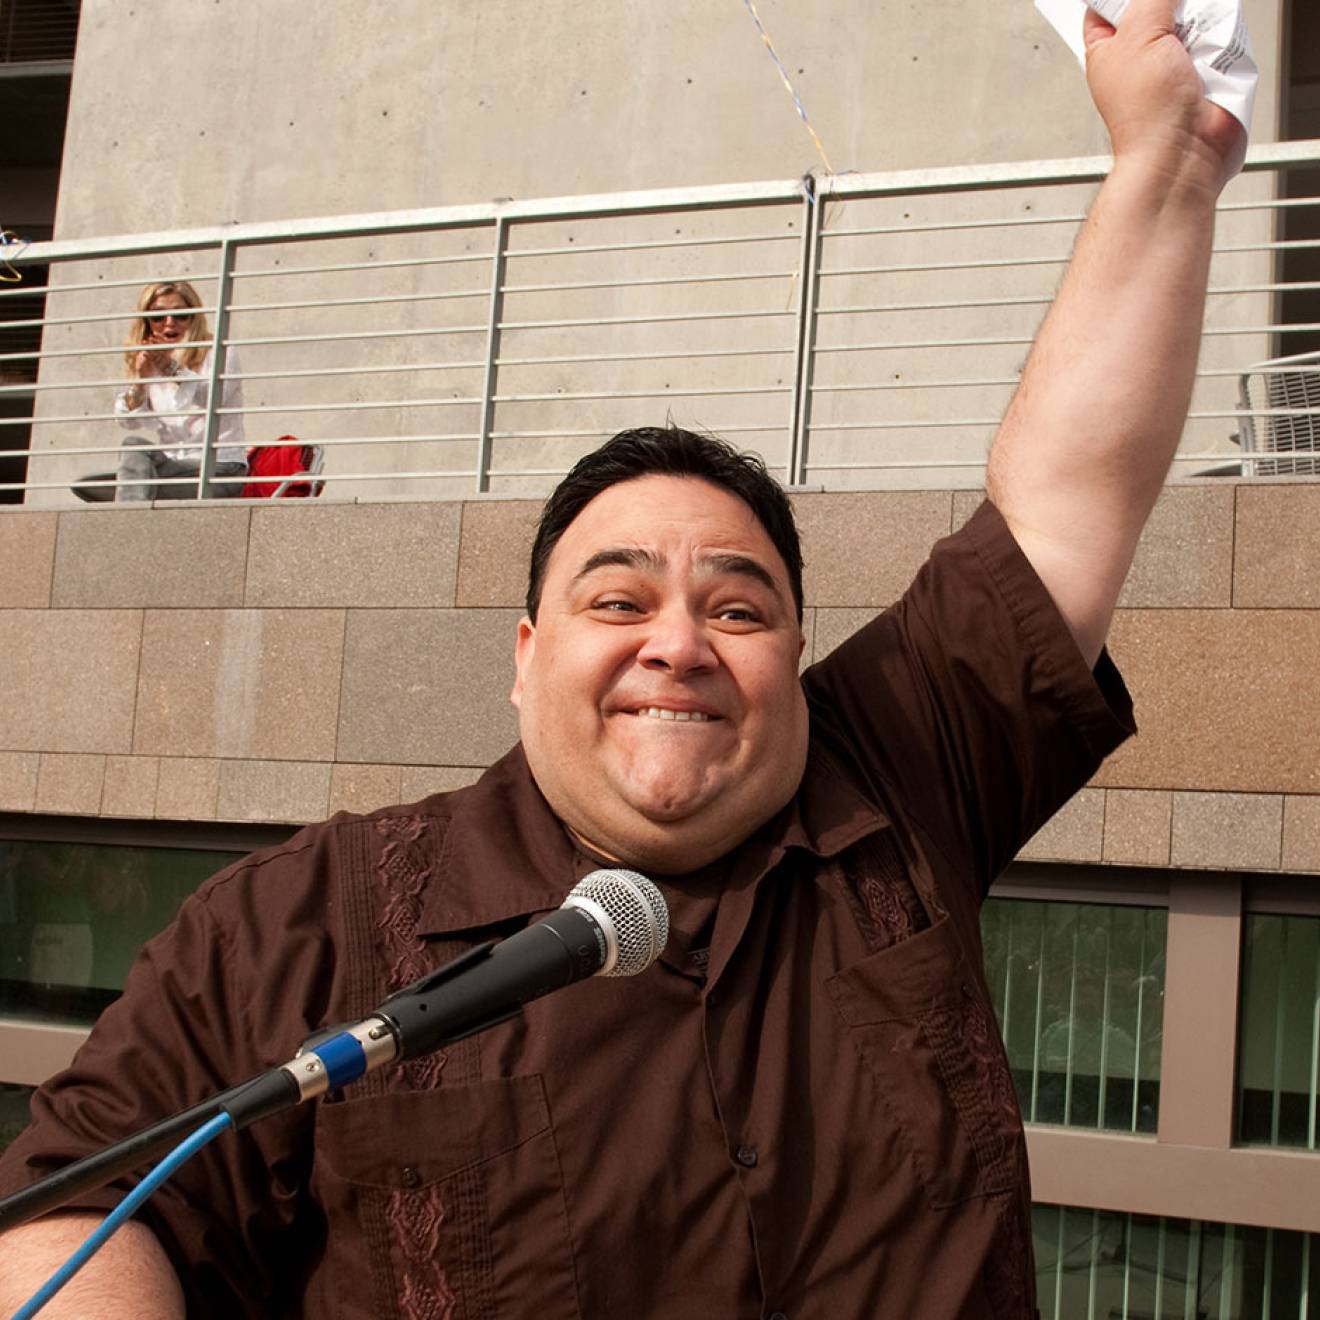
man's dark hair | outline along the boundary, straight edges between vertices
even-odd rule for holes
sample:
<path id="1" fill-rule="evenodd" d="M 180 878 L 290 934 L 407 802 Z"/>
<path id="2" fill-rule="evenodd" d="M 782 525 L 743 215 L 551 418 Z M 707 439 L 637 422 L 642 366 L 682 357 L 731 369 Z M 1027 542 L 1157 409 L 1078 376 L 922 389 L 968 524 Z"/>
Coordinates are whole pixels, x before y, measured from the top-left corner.
<path id="1" fill-rule="evenodd" d="M 535 623 L 549 557 L 558 541 L 583 508 L 600 493 L 618 483 L 652 475 L 687 476 L 702 479 L 737 496 L 749 506 L 780 555 L 786 567 L 800 623 L 803 609 L 801 549 L 789 498 L 758 455 L 741 453 L 723 439 L 674 427 L 644 427 L 622 431 L 577 462 L 548 498 L 541 514 L 531 556 L 526 606 L 529 618 Z"/>

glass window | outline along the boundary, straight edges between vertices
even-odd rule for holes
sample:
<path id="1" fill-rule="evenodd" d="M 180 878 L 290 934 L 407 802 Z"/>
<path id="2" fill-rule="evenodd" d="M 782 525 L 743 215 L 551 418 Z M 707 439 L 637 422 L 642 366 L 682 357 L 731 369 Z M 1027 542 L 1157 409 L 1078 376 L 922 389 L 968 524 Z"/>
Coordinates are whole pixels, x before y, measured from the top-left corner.
<path id="1" fill-rule="evenodd" d="M 1243 1142 L 1316 1149 L 1317 1143 L 1317 1072 L 1320 1061 L 1320 917 L 1247 914 L 1243 921 L 1244 942 L 1239 1021 L 1238 1139 Z"/>
<path id="2" fill-rule="evenodd" d="M 1041 1320 L 1304 1320 L 1308 1315 L 1312 1262 L 1317 1256 L 1317 1235 L 1054 1206 L 1033 1206 L 1038 1298 Z"/>
<path id="3" fill-rule="evenodd" d="M 242 854 L 228 851 L 0 839 L 0 1016 L 88 1025 L 121 990 L 127 970 L 144 943 L 170 923 L 182 901 L 200 882 Z"/>
<path id="4" fill-rule="evenodd" d="M 6 1149 L 29 1122 L 28 1104 L 34 1088 L 15 1084 L 0 1083 L 0 1151 Z"/>
<path id="5" fill-rule="evenodd" d="M 1024 1116 L 1030 1122 L 1145 1133 L 1157 1130 L 1167 924 L 1166 909 L 1107 904 L 991 899 L 983 907 L 982 926 L 987 974 Z"/>

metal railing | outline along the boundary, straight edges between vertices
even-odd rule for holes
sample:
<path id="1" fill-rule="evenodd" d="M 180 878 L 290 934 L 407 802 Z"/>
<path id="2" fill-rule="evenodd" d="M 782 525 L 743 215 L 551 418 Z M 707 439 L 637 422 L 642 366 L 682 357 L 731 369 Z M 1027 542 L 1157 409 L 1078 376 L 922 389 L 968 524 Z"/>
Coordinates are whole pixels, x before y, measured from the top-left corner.
<path id="1" fill-rule="evenodd" d="M 57 503 L 98 467 L 112 491 L 123 432 L 116 426 L 114 396 L 131 384 L 122 344 L 140 287 L 163 278 L 192 281 L 209 321 L 206 407 L 195 410 L 209 452 L 228 419 L 238 418 L 249 445 L 291 435 L 322 449 L 327 487 L 336 495 L 453 497 L 469 491 L 540 495 L 587 449 L 618 428 L 665 419 L 712 430 L 761 453 L 790 486 L 976 487 L 993 436 L 1107 157 L 517 202 L 34 244 L 11 256 L 19 273 L 44 267 L 50 280 L 40 315 L 3 316 L 7 335 L 39 334 L 39 346 L 0 353 L 0 469 L 25 463 L 23 474 L 0 483 L 0 498 Z M 1320 164 L 1320 140 L 1259 146 L 1222 200 L 1201 367 L 1175 476 L 1241 469 L 1239 380 L 1250 366 L 1320 342 L 1320 285 L 1289 277 L 1289 262 L 1320 247 L 1320 199 L 1285 187 L 1285 175 Z M 226 479 L 175 478 L 181 492 L 215 491 Z M 0 286 L 0 309 L 33 295 L 21 284 Z"/>
<path id="2" fill-rule="evenodd" d="M 1316 1235 L 1265 1228 L 1149 1217 L 1108 1211 L 1037 1205 L 1033 1209 L 1038 1298 L 1042 1320 L 1149 1320 L 1153 1317 L 1185 1317 L 1197 1320 L 1248 1320 L 1252 1317 L 1301 1320 L 1313 1314 Z"/>
<path id="3" fill-rule="evenodd" d="M 0 0 L 0 65 L 64 64 L 73 61 L 80 15 L 80 0 Z"/>

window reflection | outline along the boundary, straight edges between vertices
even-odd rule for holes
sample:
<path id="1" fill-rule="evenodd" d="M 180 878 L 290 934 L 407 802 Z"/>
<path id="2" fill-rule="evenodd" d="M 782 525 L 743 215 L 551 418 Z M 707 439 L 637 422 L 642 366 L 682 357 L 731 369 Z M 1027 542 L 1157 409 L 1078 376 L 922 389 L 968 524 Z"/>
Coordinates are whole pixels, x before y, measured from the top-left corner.
<path id="1" fill-rule="evenodd" d="M 119 992 L 128 969 L 143 944 L 173 920 L 180 903 L 206 878 L 241 854 L 225 851 L 0 840 L 0 1016 L 56 1022 L 90 1023 Z"/>
<path id="2" fill-rule="evenodd" d="M 1320 1078 L 1320 917 L 1249 914 L 1245 917 L 1241 1003 L 1239 1022 L 1238 1137 L 1241 1142 L 1317 1149 L 1317 1083 Z"/>
<path id="3" fill-rule="evenodd" d="M 1316 1251 L 1316 1235 L 1284 1231 L 1037 1204 L 1032 1211 L 1041 1320 L 1071 1320 L 1075 1317 L 1107 1317 L 1117 1320 L 1302 1320 L 1308 1316 L 1312 1261 Z"/>
<path id="4" fill-rule="evenodd" d="M 5 1150 L 27 1124 L 29 1116 L 28 1105 L 34 1088 L 16 1084 L 0 1083 L 0 1151 Z"/>
<path id="5" fill-rule="evenodd" d="M 1167 920 L 1165 909 L 991 898 L 983 908 L 982 927 L 987 975 L 1024 1116 L 1032 1122 L 1135 1132 L 1155 1132 L 1158 1116 Z"/>

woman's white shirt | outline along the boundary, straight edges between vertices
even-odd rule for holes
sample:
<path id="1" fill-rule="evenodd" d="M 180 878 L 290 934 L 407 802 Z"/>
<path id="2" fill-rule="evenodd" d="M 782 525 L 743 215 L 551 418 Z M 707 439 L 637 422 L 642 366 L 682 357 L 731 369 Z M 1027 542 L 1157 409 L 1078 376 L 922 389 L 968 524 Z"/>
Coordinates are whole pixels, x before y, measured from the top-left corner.
<path id="1" fill-rule="evenodd" d="M 120 424 L 131 429 L 154 429 L 166 456 L 177 461 L 194 460 L 205 433 L 205 412 L 213 355 L 209 350 L 197 369 L 176 366 L 173 377 L 140 387 L 146 398 L 138 408 L 129 407 L 130 387 L 121 388 L 116 397 L 114 410 Z M 220 408 L 234 412 L 221 413 L 216 441 L 216 461 L 223 463 L 246 463 L 247 447 L 241 410 L 243 405 L 242 384 L 237 378 L 222 381 Z M 239 371 L 237 354 L 232 347 L 225 350 L 224 376 L 236 377 Z"/>

